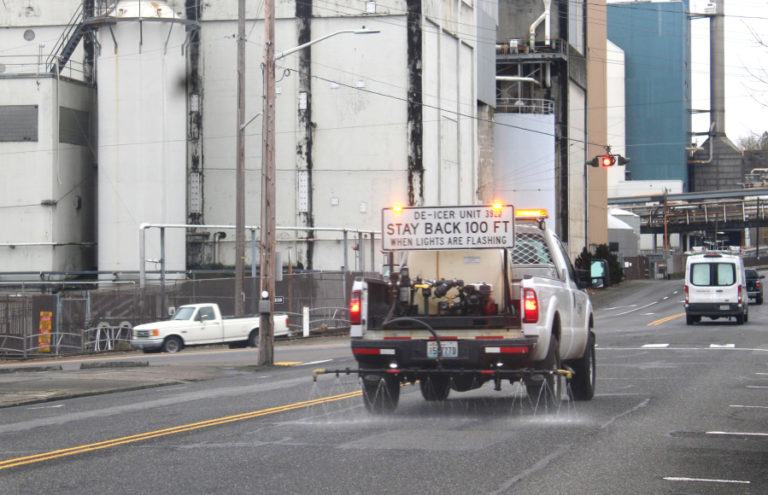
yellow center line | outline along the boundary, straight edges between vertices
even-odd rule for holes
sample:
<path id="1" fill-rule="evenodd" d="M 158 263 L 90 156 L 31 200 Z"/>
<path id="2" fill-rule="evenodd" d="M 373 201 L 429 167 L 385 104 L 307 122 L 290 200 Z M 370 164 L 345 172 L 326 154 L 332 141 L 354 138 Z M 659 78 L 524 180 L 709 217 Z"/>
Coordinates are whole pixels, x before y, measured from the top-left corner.
<path id="1" fill-rule="evenodd" d="M 647 326 L 657 326 L 677 318 L 684 316 L 686 313 L 684 312 L 672 315 L 653 321 L 647 324 Z"/>
<path id="2" fill-rule="evenodd" d="M 357 391 L 300 402 L 228 416 L 132 435 L 74 447 L 0 461 L 0 470 L 54 459 L 108 448 L 112 447 L 151 439 L 220 425 L 299 409 L 360 396 L 362 392 Z"/>

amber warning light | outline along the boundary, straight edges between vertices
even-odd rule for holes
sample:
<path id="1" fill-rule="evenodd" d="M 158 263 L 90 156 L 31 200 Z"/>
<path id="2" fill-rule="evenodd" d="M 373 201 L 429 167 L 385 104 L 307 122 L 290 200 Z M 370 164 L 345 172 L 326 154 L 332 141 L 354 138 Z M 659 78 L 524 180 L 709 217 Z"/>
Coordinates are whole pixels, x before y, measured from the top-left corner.
<path id="1" fill-rule="evenodd" d="M 497 203 L 484 205 L 471 206 L 419 207 L 395 207 L 382 209 L 382 249 L 386 251 L 401 250 L 427 250 L 497 248 L 511 248 L 514 243 L 514 206 Z"/>

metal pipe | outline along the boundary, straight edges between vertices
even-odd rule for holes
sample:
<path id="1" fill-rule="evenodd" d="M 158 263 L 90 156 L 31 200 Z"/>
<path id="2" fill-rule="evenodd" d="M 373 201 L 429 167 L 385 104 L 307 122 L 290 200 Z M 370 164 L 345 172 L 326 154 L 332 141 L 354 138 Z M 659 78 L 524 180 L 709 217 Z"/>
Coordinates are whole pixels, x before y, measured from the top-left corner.
<path id="1" fill-rule="evenodd" d="M 710 18 L 710 96 L 711 100 L 710 121 L 714 129 L 715 136 L 725 136 L 725 71 L 724 26 L 725 21 L 724 12 L 724 0 L 714 0 L 715 6 L 715 12 Z"/>

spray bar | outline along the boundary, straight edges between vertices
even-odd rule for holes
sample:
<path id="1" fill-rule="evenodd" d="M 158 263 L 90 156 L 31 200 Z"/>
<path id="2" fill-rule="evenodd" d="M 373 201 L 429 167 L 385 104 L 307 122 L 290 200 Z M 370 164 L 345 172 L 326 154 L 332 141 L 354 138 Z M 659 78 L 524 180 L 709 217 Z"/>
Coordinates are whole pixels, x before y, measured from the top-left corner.
<path id="1" fill-rule="evenodd" d="M 319 368 L 312 371 L 313 381 L 317 381 L 317 377 L 322 374 L 335 374 L 337 377 L 342 374 L 348 375 L 353 374 L 386 374 L 421 375 L 425 374 L 434 375 L 479 375 L 490 376 L 494 378 L 510 378 L 539 375 L 544 376 L 558 375 L 565 376 L 566 380 L 571 380 L 573 376 L 573 371 L 569 369 L 545 370 L 526 369 L 518 370 L 485 369 L 479 370 L 471 370 L 463 369 L 459 370 L 437 369 L 403 369 L 397 368 L 375 369 L 353 369 L 349 368 L 341 369 L 327 369 Z"/>

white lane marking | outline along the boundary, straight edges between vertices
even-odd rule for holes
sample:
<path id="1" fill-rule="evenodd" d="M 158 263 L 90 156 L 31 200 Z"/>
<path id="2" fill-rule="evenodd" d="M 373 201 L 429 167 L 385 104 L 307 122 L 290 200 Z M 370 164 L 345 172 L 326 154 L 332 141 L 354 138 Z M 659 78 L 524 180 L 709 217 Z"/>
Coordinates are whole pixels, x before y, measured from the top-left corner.
<path id="1" fill-rule="evenodd" d="M 673 295 L 678 294 L 679 291 L 677 290 L 675 291 L 673 291 Z"/>
<path id="2" fill-rule="evenodd" d="M 731 405 L 728 407 L 735 408 L 756 409 L 768 409 L 768 406 L 745 405 L 744 405 Z M 602 379 L 605 380 L 605 378 Z"/>
<path id="3" fill-rule="evenodd" d="M 737 436 L 741 437 L 745 436 L 750 437 L 768 437 L 768 433 L 756 432 L 735 432 L 713 431 L 709 431 L 705 434 L 716 436 Z"/>
<path id="4" fill-rule="evenodd" d="M 700 478 L 678 477 L 665 477 L 662 479 L 669 481 L 697 482 L 717 483 L 736 484 L 750 484 L 750 481 L 740 480 L 711 479 Z"/>
<path id="5" fill-rule="evenodd" d="M 671 344 L 665 343 L 660 343 L 658 344 L 646 344 L 642 345 L 642 348 L 666 348 Z"/>
<path id="6" fill-rule="evenodd" d="M 669 296 L 666 296 L 662 298 L 662 300 L 666 300 L 669 299 Z"/>
<path id="7" fill-rule="evenodd" d="M 39 409 L 58 408 L 63 407 L 63 404 L 56 404 L 58 405 L 40 406 L 33 407 L 29 407 L 26 409 L 34 410 Z"/>
<path id="8" fill-rule="evenodd" d="M 657 301 L 635 308 L 622 313 L 618 313 L 613 316 L 620 316 L 649 307 L 655 304 L 657 304 Z M 636 305 L 633 305 L 629 307 L 632 307 Z"/>
<path id="9" fill-rule="evenodd" d="M 735 344 L 710 344 L 709 347 L 712 348 L 735 348 Z"/>
<path id="10" fill-rule="evenodd" d="M 670 347 L 665 350 L 676 351 L 692 351 L 711 350 L 715 348 L 695 347 L 676 347 L 674 348 Z M 768 348 L 717 348 L 722 349 L 738 351 L 744 351 L 753 353 L 758 352 L 768 353 Z M 601 347 L 600 350 L 624 351 L 639 350 L 643 350 L 643 347 Z"/>
<path id="11" fill-rule="evenodd" d="M 648 313 L 644 313 L 641 315 L 645 316 L 654 315 L 657 313 L 650 312 Z"/>
<path id="12" fill-rule="evenodd" d="M 757 375 L 764 376 L 768 375 L 768 373 L 756 372 L 758 373 L 754 373 Z"/>
<path id="13" fill-rule="evenodd" d="M 303 366 L 320 364 L 332 361 L 334 359 L 326 359 L 324 360 L 320 360 L 308 362 L 301 363 L 299 366 Z"/>
<path id="14" fill-rule="evenodd" d="M 749 385 L 745 388 L 752 389 L 768 389 L 768 386 L 750 385 Z"/>

